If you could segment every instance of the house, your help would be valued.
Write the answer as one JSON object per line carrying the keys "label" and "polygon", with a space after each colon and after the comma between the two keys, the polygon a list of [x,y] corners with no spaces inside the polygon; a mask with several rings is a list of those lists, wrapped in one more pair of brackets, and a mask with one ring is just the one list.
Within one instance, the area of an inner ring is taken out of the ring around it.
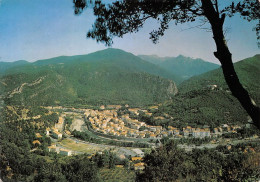
{"label": "house", "polygon": [[119,159],[123,160],[127,157],[123,154],[122,154],[118,156],[119,158]]}
{"label": "house", "polygon": [[168,135],[168,132],[162,132],[162,136],[165,137],[169,136]]}
{"label": "house", "polygon": [[48,128],[50,127],[46,128],[46,136],[49,136],[50,132],[49,134],[50,130],[50,128]]}
{"label": "house", "polygon": [[150,138],[155,139],[156,137],[156,135],[154,134],[150,134]]}
{"label": "house", "polygon": [[88,109],[87,108],[84,114],[86,118],[90,115],[90,110]]}
{"label": "house", "polygon": [[120,136],[126,137],[127,136],[127,132],[125,131],[123,132],[121,132]]}
{"label": "house", "polygon": [[119,148],[117,152],[118,157],[119,156],[124,155],[125,158],[130,158],[137,155],[136,154],[134,151],[124,148]]}
{"label": "house", "polygon": [[70,156],[72,155],[72,151],[65,149],[60,149],[60,150],[59,154],[63,155]]}
{"label": "house", "polygon": [[145,138],[145,133],[140,133],[138,136],[138,138]]}
{"label": "house", "polygon": [[157,131],[156,130],[156,127],[150,127],[149,130],[153,132]]}
{"label": "house", "polygon": [[208,128],[203,129],[205,130],[204,133],[205,137],[211,137],[210,129]]}
{"label": "house", "polygon": [[35,134],[37,138],[41,138],[42,137],[40,133],[37,133]]}
{"label": "house", "polygon": [[144,152],[141,150],[137,148],[136,149],[132,149],[132,151],[133,151],[138,155],[136,156],[143,157],[144,156]]}
{"label": "house", "polygon": [[107,108],[110,109],[120,109],[121,107],[121,105],[107,105]]}
{"label": "house", "polygon": [[136,108],[129,108],[128,110],[132,113],[136,115],[139,115],[138,110],[140,109]]}
{"label": "house", "polygon": [[232,146],[232,144],[231,146],[230,144],[226,146],[227,150],[231,150]]}
{"label": "house", "polygon": [[158,116],[153,118],[156,120],[164,120],[166,118],[162,116]]}
{"label": "house", "polygon": [[179,134],[174,136],[177,138],[182,138],[183,136]]}
{"label": "house", "polygon": [[212,90],[215,90],[218,86],[214,84],[215,85],[207,85],[208,88]]}
{"label": "house", "polygon": [[158,109],[158,106],[150,106],[149,109]]}
{"label": "house", "polygon": [[180,134],[180,130],[176,129],[174,129],[173,132],[174,135],[179,135]]}
{"label": "house", "polygon": [[168,135],[171,136],[173,135],[173,130],[168,130]]}
{"label": "house", "polygon": [[125,166],[123,165],[116,165],[117,168],[123,168]]}
{"label": "house", "polygon": [[57,139],[61,139],[62,137],[62,133],[61,133],[57,131],[53,131],[52,134],[53,137]]}
{"label": "house", "polygon": [[188,129],[187,131],[184,127],[183,132],[184,137],[188,137],[190,133]]}
{"label": "house", "polygon": [[53,146],[49,146],[48,149],[49,152],[58,152],[58,148],[55,147],[57,146],[51,145]]}
{"label": "house", "polygon": [[145,112],[145,115],[150,116],[152,116],[152,113],[147,112],[146,114]]}
{"label": "house", "polygon": [[161,131],[163,129],[162,126],[155,126],[156,130],[157,131]]}
{"label": "house", "polygon": [[198,138],[201,137],[200,132],[199,130],[194,130],[193,132],[192,130],[192,135],[194,138]]}
{"label": "house", "polygon": [[36,144],[41,145],[40,141],[38,140],[34,140],[32,143],[35,145]]}
{"label": "house", "polygon": [[58,129],[54,127],[53,126],[51,130],[53,131],[51,132],[58,131]]}
{"label": "house", "polygon": [[142,161],[142,157],[133,157],[132,156],[131,161]]}
{"label": "house", "polygon": [[134,129],[139,129],[140,127],[141,126],[136,124],[136,123],[132,123],[131,122],[130,127]]}
{"label": "house", "polygon": [[58,124],[62,124],[64,121],[63,117],[60,116],[58,122]]}
{"label": "house", "polygon": [[144,170],[145,166],[144,167],[144,163],[137,163],[135,164],[134,165],[134,170]]}

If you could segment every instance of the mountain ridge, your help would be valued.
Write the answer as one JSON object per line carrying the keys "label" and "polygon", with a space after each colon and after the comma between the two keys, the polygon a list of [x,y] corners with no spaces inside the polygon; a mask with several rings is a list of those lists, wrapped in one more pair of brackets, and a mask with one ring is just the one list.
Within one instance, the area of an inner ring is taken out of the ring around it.
{"label": "mountain ridge", "polygon": [[[22,92],[16,93],[6,99],[8,103],[24,104],[26,105],[31,103],[40,105],[75,104],[117,104],[137,104],[135,105],[158,103],[172,98],[177,92],[177,88],[172,78],[174,75],[167,74],[164,70],[133,55],[120,50],[110,49],[96,52],[91,54],[71,57],[57,57],[46,61],[40,60],[28,65],[13,68],[8,70],[6,75],[2,78],[3,82],[7,84],[6,88],[9,93],[22,87]],[[32,84],[41,77],[46,77],[40,84]]]}
{"label": "mountain ridge", "polygon": [[205,61],[199,58],[194,59],[189,57],[186,57],[182,55],[180,55],[176,57],[161,57],[155,56],[139,55],[139,57],[147,61],[159,66],[164,69],[182,78],[182,82],[183,81],[193,76],[205,73],[206,72],[219,68],[219,65]]}
{"label": "mountain ridge", "polygon": [[[231,93],[225,81],[221,68],[219,68],[203,74],[190,78],[179,85],[179,91],[172,101],[165,103],[160,109],[162,113],[164,112],[174,117],[173,124],[181,127],[187,125],[191,125],[194,127],[201,127],[204,125],[208,125],[212,127],[217,127],[222,124],[226,124],[230,125],[235,124],[242,124],[244,125],[248,123],[248,115],[236,98]],[[247,90],[252,99],[259,105],[260,103],[260,77],[258,76],[260,72],[260,56],[259,54],[252,57],[244,59],[238,62],[234,63],[234,66],[241,83]]]}

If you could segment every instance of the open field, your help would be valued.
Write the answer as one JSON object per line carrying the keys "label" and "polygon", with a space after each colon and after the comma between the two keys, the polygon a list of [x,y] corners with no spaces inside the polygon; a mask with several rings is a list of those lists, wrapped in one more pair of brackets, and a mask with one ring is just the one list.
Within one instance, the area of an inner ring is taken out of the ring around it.
{"label": "open field", "polygon": [[64,139],[57,144],[59,144],[63,147],[69,149],[73,151],[76,151],[82,153],[92,153],[103,150],[110,148],[108,147],[103,146],[105,145],[101,145],[86,143],[78,142],[68,138],[67,138],[65,139]]}

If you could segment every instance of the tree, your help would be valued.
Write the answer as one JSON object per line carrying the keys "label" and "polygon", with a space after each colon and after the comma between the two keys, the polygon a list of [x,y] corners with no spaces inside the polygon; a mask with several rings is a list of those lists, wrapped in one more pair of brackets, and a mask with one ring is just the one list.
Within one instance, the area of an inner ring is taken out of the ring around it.
{"label": "tree", "polygon": [[[102,3],[102,0],[74,0],[75,10],[75,14],[79,14],[86,8],[91,5],[95,16],[97,17],[91,31],[89,30],[86,37],[96,39],[97,42],[102,42],[109,46],[113,43],[113,37],[121,37],[127,33],[137,32],[143,25],[146,20],[151,18],[159,21],[160,23],[158,30],[151,30],[150,37],[155,44],[158,41],[159,37],[163,36],[165,31],[169,28],[169,24],[171,21],[175,21],[176,25],[179,24],[196,21],[198,18],[202,18],[210,24],[217,50],[214,54],[221,64],[225,80],[234,97],[236,97],[242,106],[247,112],[252,119],[255,125],[260,129],[260,109],[242,86],[235,71],[232,61],[232,56],[227,45],[223,30],[223,26],[226,16],[232,17],[235,13],[239,13],[242,17],[248,21],[255,20],[259,20],[260,16],[258,0],[252,0],[230,1],[230,5],[227,6],[220,10],[218,0],[134,0],[116,0],[109,4]],[[258,44],[260,48],[260,20],[255,29],[257,34]]]}
{"label": "tree", "polygon": [[188,157],[187,156],[183,150],[177,148],[177,146],[172,140],[164,146],[161,146],[161,147],[154,150],[149,154],[145,156],[143,160],[145,164],[145,168],[143,172],[137,175],[137,181],[177,181],[178,179],[182,179],[186,177],[188,173],[184,164],[184,161],[188,161],[186,157]]}

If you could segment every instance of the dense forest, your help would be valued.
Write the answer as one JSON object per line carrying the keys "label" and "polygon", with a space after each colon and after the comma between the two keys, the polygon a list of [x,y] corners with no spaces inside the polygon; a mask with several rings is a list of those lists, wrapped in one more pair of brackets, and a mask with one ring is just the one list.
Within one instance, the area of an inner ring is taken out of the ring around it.
{"label": "dense forest", "polygon": [[259,144],[252,144],[253,148],[249,148],[242,145],[233,146],[231,150],[221,146],[216,149],[211,150],[207,149],[200,150],[198,149],[188,152],[177,148],[173,141],[169,141],[163,146],[151,152],[151,154],[145,156],[144,161],[146,165],[145,170],[137,175],[137,181],[201,181],[253,181],[259,178],[260,172]]}
{"label": "dense forest", "polygon": [[[224,79],[221,69],[217,69],[201,75],[190,78],[189,80],[185,81],[178,87],[179,91],[172,101],[163,103],[157,112],[161,116],[163,112],[174,118],[166,122],[170,125],[177,126],[190,125],[194,127],[206,125],[213,127],[219,126],[222,124],[227,124],[231,125],[236,124],[244,125],[248,123],[249,117],[235,97],[231,93]],[[240,80],[245,87],[249,90],[250,95],[259,106],[260,101],[260,87],[258,83],[260,82],[259,78],[260,66],[260,55],[256,55],[256,56],[243,60],[234,64]]]}

